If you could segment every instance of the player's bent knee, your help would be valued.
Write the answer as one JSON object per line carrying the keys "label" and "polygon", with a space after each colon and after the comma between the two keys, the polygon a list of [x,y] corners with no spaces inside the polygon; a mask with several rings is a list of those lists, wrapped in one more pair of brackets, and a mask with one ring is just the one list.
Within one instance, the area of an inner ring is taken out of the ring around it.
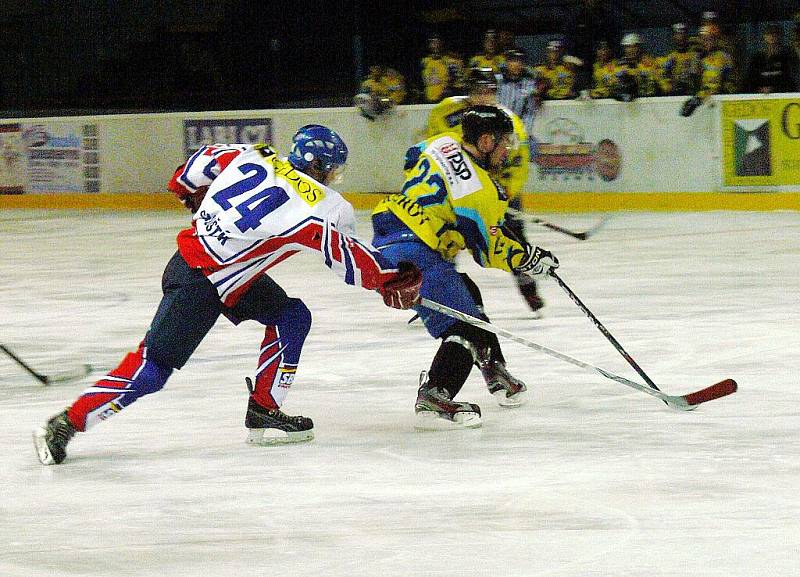
{"label": "player's bent knee", "polygon": [[160,365],[154,361],[147,359],[139,372],[132,378],[132,389],[136,391],[138,397],[154,393],[159,391],[163,388],[174,369]]}
{"label": "player's bent knee", "polygon": [[286,321],[290,322],[294,331],[299,334],[307,335],[310,330],[312,323],[312,314],[302,300],[296,298],[292,298],[284,310],[284,314],[281,315]]}

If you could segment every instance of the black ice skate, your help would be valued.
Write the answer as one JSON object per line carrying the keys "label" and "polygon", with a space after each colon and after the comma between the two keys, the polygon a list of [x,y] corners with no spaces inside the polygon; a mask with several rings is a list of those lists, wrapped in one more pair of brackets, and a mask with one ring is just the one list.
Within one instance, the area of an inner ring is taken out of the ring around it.
{"label": "black ice skate", "polygon": [[516,407],[522,405],[526,400],[527,389],[524,382],[512,376],[508,371],[504,363],[494,360],[486,359],[479,361],[478,365],[484,378],[490,393],[494,396],[501,407]]}
{"label": "black ice skate", "polygon": [[67,417],[67,409],[58,414],[49,419],[46,424],[36,429],[33,434],[33,439],[39,460],[42,464],[47,465],[59,464],[63,462],[66,457],[66,446],[77,431]]}
{"label": "black ice skate", "polygon": [[313,421],[309,418],[301,416],[288,416],[279,409],[268,409],[257,404],[254,399],[250,396],[245,421],[245,425],[249,431],[246,443],[257,445],[270,445],[310,441],[314,438]]}
{"label": "black ice skate", "polygon": [[482,426],[481,413],[478,405],[465,402],[457,402],[452,400],[449,392],[445,389],[428,386],[427,372],[423,371],[420,377],[420,386],[415,406],[415,411],[417,418],[416,428],[422,430],[437,430],[455,428],[474,428]]}

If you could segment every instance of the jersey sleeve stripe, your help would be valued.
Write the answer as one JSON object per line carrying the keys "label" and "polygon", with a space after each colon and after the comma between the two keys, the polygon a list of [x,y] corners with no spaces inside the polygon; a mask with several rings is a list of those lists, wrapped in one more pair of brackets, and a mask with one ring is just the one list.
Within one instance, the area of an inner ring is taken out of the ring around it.
{"label": "jersey sleeve stripe", "polygon": [[193,166],[195,161],[204,153],[207,147],[202,147],[192,155],[186,163],[184,169],[179,178],[180,182],[189,188],[193,191],[199,188],[189,178],[189,173]]}

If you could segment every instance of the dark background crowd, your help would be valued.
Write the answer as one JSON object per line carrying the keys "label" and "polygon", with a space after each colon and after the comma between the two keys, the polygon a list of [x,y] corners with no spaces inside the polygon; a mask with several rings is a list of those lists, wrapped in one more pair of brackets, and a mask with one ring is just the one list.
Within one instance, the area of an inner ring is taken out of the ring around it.
{"label": "dark background crowd", "polygon": [[[758,83],[759,68],[775,65],[765,32],[777,33],[778,48],[788,60],[790,86],[797,90],[797,61],[800,50],[800,7],[796,1],[708,0],[489,0],[370,2],[365,0],[272,2],[176,0],[167,4],[153,0],[77,0],[71,3],[42,0],[17,2],[0,13],[0,115],[5,116],[135,111],[210,110],[351,105],[355,94],[376,64],[396,71],[403,81],[402,103],[436,101],[427,95],[422,66],[433,37],[438,37],[442,51],[452,59],[450,69],[469,68],[471,59],[486,55],[487,30],[492,30],[495,53],[504,59],[507,50],[519,50],[526,69],[535,75],[558,45],[560,60],[575,78],[567,97],[605,97],[593,91],[598,50],[607,50],[610,63],[625,64],[628,48],[637,40],[643,66],[662,66],[673,47],[674,25],[685,25],[689,48],[702,57],[704,30],[711,30],[721,50],[730,56],[731,75],[724,92],[762,91]],[[666,81],[655,68],[652,94],[637,88],[637,96],[676,93],[677,80]],[[462,90],[456,73],[442,95]],[[546,94],[555,81],[540,82],[543,98],[556,97]]]}

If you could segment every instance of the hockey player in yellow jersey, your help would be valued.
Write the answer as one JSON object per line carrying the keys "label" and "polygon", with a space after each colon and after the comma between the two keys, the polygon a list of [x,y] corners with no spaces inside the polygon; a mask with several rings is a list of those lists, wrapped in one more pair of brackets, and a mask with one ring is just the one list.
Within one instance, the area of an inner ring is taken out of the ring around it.
{"label": "hockey player in yellow jersey", "polygon": [[544,99],[555,100],[571,99],[575,97],[576,74],[574,65],[565,61],[563,43],[559,40],[553,40],[548,43],[545,62],[535,67],[534,72],[539,88],[539,96]]}
{"label": "hockey player in yellow jersey", "polygon": [[[468,250],[479,265],[531,276],[547,273],[559,263],[550,252],[517,239],[504,225],[508,202],[504,188],[492,178],[504,165],[508,155],[515,148],[513,123],[507,113],[498,107],[477,105],[463,114],[461,135],[450,133],[438,134],[409,149],[405,163],[405,183],[400,193],[389,195],[373,211],[374,245],[389,262],[411,262],[418,266],[423,275],[422,296],[473,316],[487,319],[483,312],[480,291],[466,275],[457,273],[454,260],[459,251]],[[421,429],[455,426],[472,427],[481,425],[478,405],[453,400],[465,383],[474,362],[480,369],[489,389],[501,406],[512,407],[524,402],[526,385],[508,373],[497,338],[492,334],[424,307],[416,307],[429,333],[442,341],[429,370],[422,375],[415,409]]]}
{"label": "hockey player in yellow jersey", "polygon": [[621,87],[618,99],[628,101],[640,97],[656,96],[660,94],[661,87],[659,70],[653,58],[644,52],[639,34],[633,33],[627,33],[621,41],[623,56],[618,62],[618,80]]}
{"label": "hockey player in yellow jersey", "polygon": [[686,23],[673,23],[673,49],[665,56],[656,60],[659,66],[663,93],[670,95],[689,95],[693,87],[692,79],[698,66],[697,52],[690,47]]}
{"label": "hockey player in yellow jersey", "polygon": [[403,103],[406,97],[406,91],[405,80],[399,72],[381,63],[370,66],[369,76],[361,83],[359,91],[354,98],[354,104],[366,119],[374,120],[379,116],[391,110],[395,105]]}
{"label": "hockey player in yellow jersey", "polygon": [[[428,121],[427,136],[431,137],[446,132],[451,132],[461,136],[463,115],[471,107],[477,105],[487,105],[498,106],[511,118],[515,135],[519,143],[518,148],[510,152],[507,160],[496,176],[509,198],[510,207],[516,211],[521,210],[521,192],[527,180],[529,171],[530,147],[528,134],[524,124],[518,116],[508,109],[497,104],[497,80],[490,68],[472,68],[468,76],[468,95],[446,98],[431,110]],[[521,293],[533,312],[536,313],[545,305],[538,293],[536,282],[529,275],[515,275]],[[524,224],[518,216],[508,216],[507,223],[517,236],[524,240]]]}
{"label": "hockey player in yellow jersey", "polygon": [[685,117],[689,116],[712,95],[733,93],[735,89],[733,78],[733,62],[730,55],[725,51],[719,48],[720,31],[718,26],[712,23],[703,25],[700,29],[700,36],[703,47],[703,51],[700,61],[697,82],[699,89],[696,94],[685,101],[682,106],[680,114]]}
{"label": "hockey player in yellow jersey", "polygon": [[432,35],[428,40],[428,54],[421,61],[421,75],[424,87],[424,93],[425,101],[431,103],[437,103],[452,93],[453,80],[451,76],[450,62],[447,56],[442,53],[442,41],[440,37],[436,35]]}
{"label": "hockey player in yellow jersey", "polygon": [[484,34],[483,43],[483,53],[472,56],[469,60],[468,65],[469,68],[491,68],[494,74],[500,74],[502,68],[505,63],[504,55],[498,50],[497,33],[493,30],[489,30]]}
{"label": "hockey player in yellow jersey", "polygon": [[604,40],[599,42],[596,50],[595,61],[593,64],[593,85],[589,95],[593,98],[612,98],[618,91],[619,87],[617,74],[618,70],[617,63],[611,58],[611,51],[608,42]]}

